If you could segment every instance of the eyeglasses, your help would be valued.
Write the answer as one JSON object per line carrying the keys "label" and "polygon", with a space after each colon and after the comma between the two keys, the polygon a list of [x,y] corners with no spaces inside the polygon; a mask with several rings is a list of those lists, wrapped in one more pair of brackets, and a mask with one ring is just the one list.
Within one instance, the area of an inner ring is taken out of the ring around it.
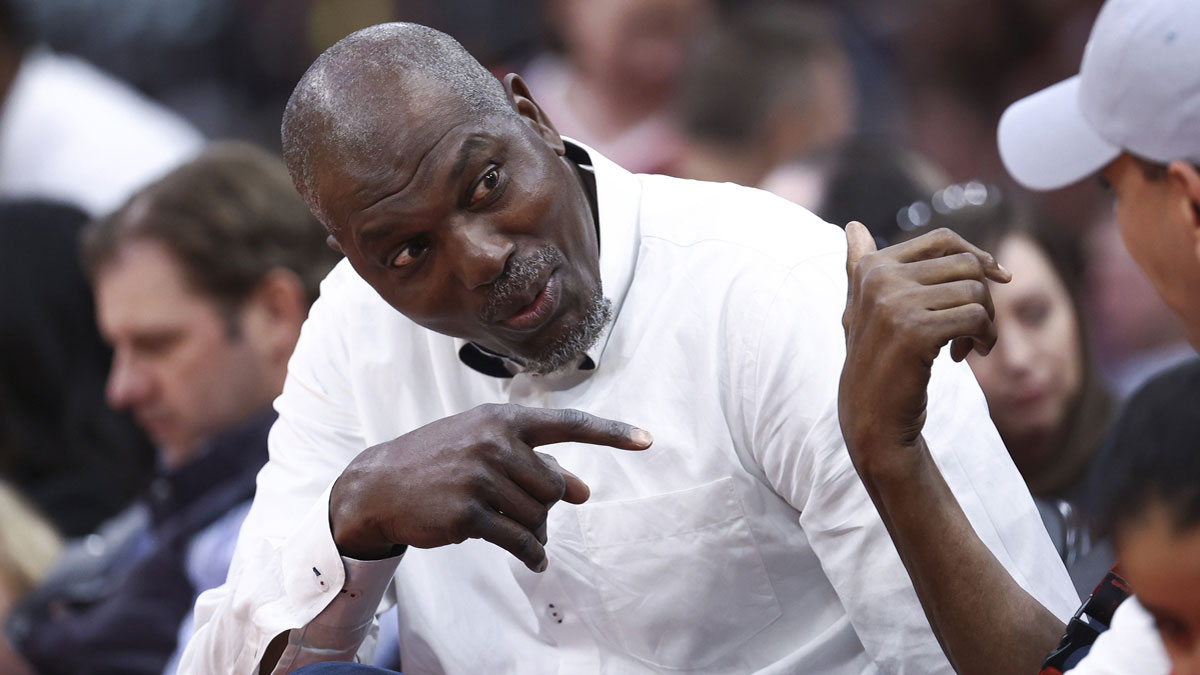
{"label": "eyeglasses", "polygon": [[910,232],[928,226],[935,213],[944,216],[949,215],[959,210],[966,208],[991,206],[1000,202],[1002,198],[999,188],[993,185],[984,184],[976,179],[965,183],[953,184],[937,191],[927,200],[918,200],[898,210],[896,217],[897,226],[904,232]]}

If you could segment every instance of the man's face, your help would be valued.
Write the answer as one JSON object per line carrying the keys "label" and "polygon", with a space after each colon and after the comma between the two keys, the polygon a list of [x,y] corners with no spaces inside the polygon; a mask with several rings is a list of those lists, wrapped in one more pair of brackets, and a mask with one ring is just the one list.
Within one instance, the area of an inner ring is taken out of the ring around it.
{"label": "man's face", "polygon": [[482,119],[466,112],[449,97],[425,97],[397,115],[394,131],[373,156],[371,166],[323,167],[318,176],[318,197],[335,231],[336,240],[359,275],[395,309],[430,330],[472,341],[491,350],[528,362],[554,365],[560,358],[549,354],[566,348],[574,356],[585,350],[598,328],[581,337],[581,326],[596,323],[596,306],[599,301],[598,242],[589,204],[573,165],[562,158],[561,140],[530,103],[516,106],[522,116],[493,114]]}
{"label": "man's face", "polygon": [[1190,224],[1182,221],[1192,215],[1172,181],[1148,178],[1140,165],[1130,155],[1122,155],[1102,170],[1104,181],[1110,186],[1115,200],[1115,214],[1121,236],[1130,255],[1150,280],[1167,305],[1182,319],[1194,345],[1200,335],[1200,325],[1188,325],[1196,322],[1188,317],[1200,318],[1193,286],[1198,270],[1195,241],[1189,236]]}
{"label": "man's face", "polygon": [[270,381],[264,373],[261,350],[254,349],[256,335],[229,336],[228,323],[216,303],[190,289],[173,254],[160,242],[144,239],[122,243],[115,258],[100,269],[94,284],[100,332],[115,350],[106,392],[108,402],[115,409],[131,409],[138,423],[157,444],[167,465],[174,468],[188,461],[198,441],[211,434],[229,428],[270,402],[272,395]]}

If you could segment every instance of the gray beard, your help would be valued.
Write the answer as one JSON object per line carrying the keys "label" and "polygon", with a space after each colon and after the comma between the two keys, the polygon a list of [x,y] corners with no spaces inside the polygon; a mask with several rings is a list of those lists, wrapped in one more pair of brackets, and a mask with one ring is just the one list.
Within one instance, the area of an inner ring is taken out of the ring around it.
{"label": "gray beard", "polygon": [[[603,294],[599,280],[592,290],[585,316],[576,324],[563,326],[559,334],[552,339],[540,353],[532,357],[513,358],[528,372],[539,374],[548,374],[573,364],[590,348],[595,344],[604,328],[612,318],[611,303]],[[513,296],[543,274],[546,268],[564,262],[564,257],[560,250],[552,245],[546,245],[527,258],[512,260],[489,294],[479,314],[481,322],[492,323]]]}
{"label": "gray beard", "polygon": [[567,326],[535,357],[524,359],[522,364],[528,372],[544,375],[557,371],[573,364],[597,342],[604,328],[612,319],[611,301],[605,297],[599,281],[593,289],[587,311],[583,319],[575,324]]}

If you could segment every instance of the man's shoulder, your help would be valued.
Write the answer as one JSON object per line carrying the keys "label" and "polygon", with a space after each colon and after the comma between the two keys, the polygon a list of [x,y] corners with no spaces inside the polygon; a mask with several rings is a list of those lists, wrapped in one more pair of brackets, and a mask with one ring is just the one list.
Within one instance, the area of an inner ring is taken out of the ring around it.
{"label": "man's shoulder", "polygon": [[845,239],[843,230],[828,223],[801,206],[765,191],[729,183],[716,183],[652,175],[642,175],[643,192],[640,217],[642,235],[678,246],[694,246],[710,244],[738,251],[752,259],[757,259],[764,263],[791,267],[814,257],[834,254],[844,257]]}
{"label": "man's shoulder", "polygon": [[428,331],[422,328],[392,307],[356,272],[347,259],[342,258],[320,284],[320,293],[309,314],[302,332],[307,331],[325,341],[346,342],[351,335],[356,344],[387,344],[407,340],[402,336],[426,335]]}
{"label": "man's shoulder", "polygon": [[348,312],[358,312],[391,309],[366,281],[361,278],[351,265],[348,259],[344,258],[338,262],[321,282],[319,300],[322,304],[335,306],[344,315]]}

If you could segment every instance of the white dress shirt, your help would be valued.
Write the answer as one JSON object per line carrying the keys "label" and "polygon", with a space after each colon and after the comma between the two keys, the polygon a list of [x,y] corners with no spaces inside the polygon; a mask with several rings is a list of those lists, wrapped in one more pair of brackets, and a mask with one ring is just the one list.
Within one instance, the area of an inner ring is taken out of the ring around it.
{"label": "white dress shirt", "polygon": [[204,138],[184,119],[79,58],[55,54],[41,47],[26,53],[0,110],[0,196],[7,198],[37,198],[61,201],[78,206],[93,216],[104,215],[120,206],[133,193],[200,152]]}
{"label": "white dress shirt", "polygon": [[[466,367],[458,356],[465,343],[420,328],[392,309],[343,261],[327,278],[295,350],[270,441],[271,452],[226,585],[199,598],[196,627],[181,673],[251,673],[268,641],[284,630],[297,627],[278,673],[317,657],[349,657],[367,632],[387,578],[393,574],[405,673],[629,673],[679,671],[702,673],[951,673],[892,543],[848,457],[837,421],[836,394],[845,347],[841,318],[846,293],[844,233],[801,208],[759,190],[626,172],[593,152],[599,204],[602,281],[616,318],[588,355],[595,369],[499,378]],[[328,488],[358,451],[487,401],[579,410],[637,425],[654,434],[654,446],[641,453],[571,443],[543,448],[592,487],[584,505],[558,504],[549,515],[548,571],[535,575],[506,551],[480,540],[429,550],[409,549],[402,560],[357,563],[340,558],[328,526]],[[1058,616],[1068,618],[1078,602],[1026,488],[990,422],[983,398],[967,366],[940,359],[934,368],[926,435],[940,468],[981,538],[1020,584]]]}
{"label": "white dress shirt", "polygon": [[1113,616],[1111,628],[1100,634],[1085,658],[1074,668],[1067,672],[1071,675],[1168,675],[1171,671],[1170,661],[1157,630],[1152,616],[1141,606],[1136,597],[1130,597],[1118,607]]}

